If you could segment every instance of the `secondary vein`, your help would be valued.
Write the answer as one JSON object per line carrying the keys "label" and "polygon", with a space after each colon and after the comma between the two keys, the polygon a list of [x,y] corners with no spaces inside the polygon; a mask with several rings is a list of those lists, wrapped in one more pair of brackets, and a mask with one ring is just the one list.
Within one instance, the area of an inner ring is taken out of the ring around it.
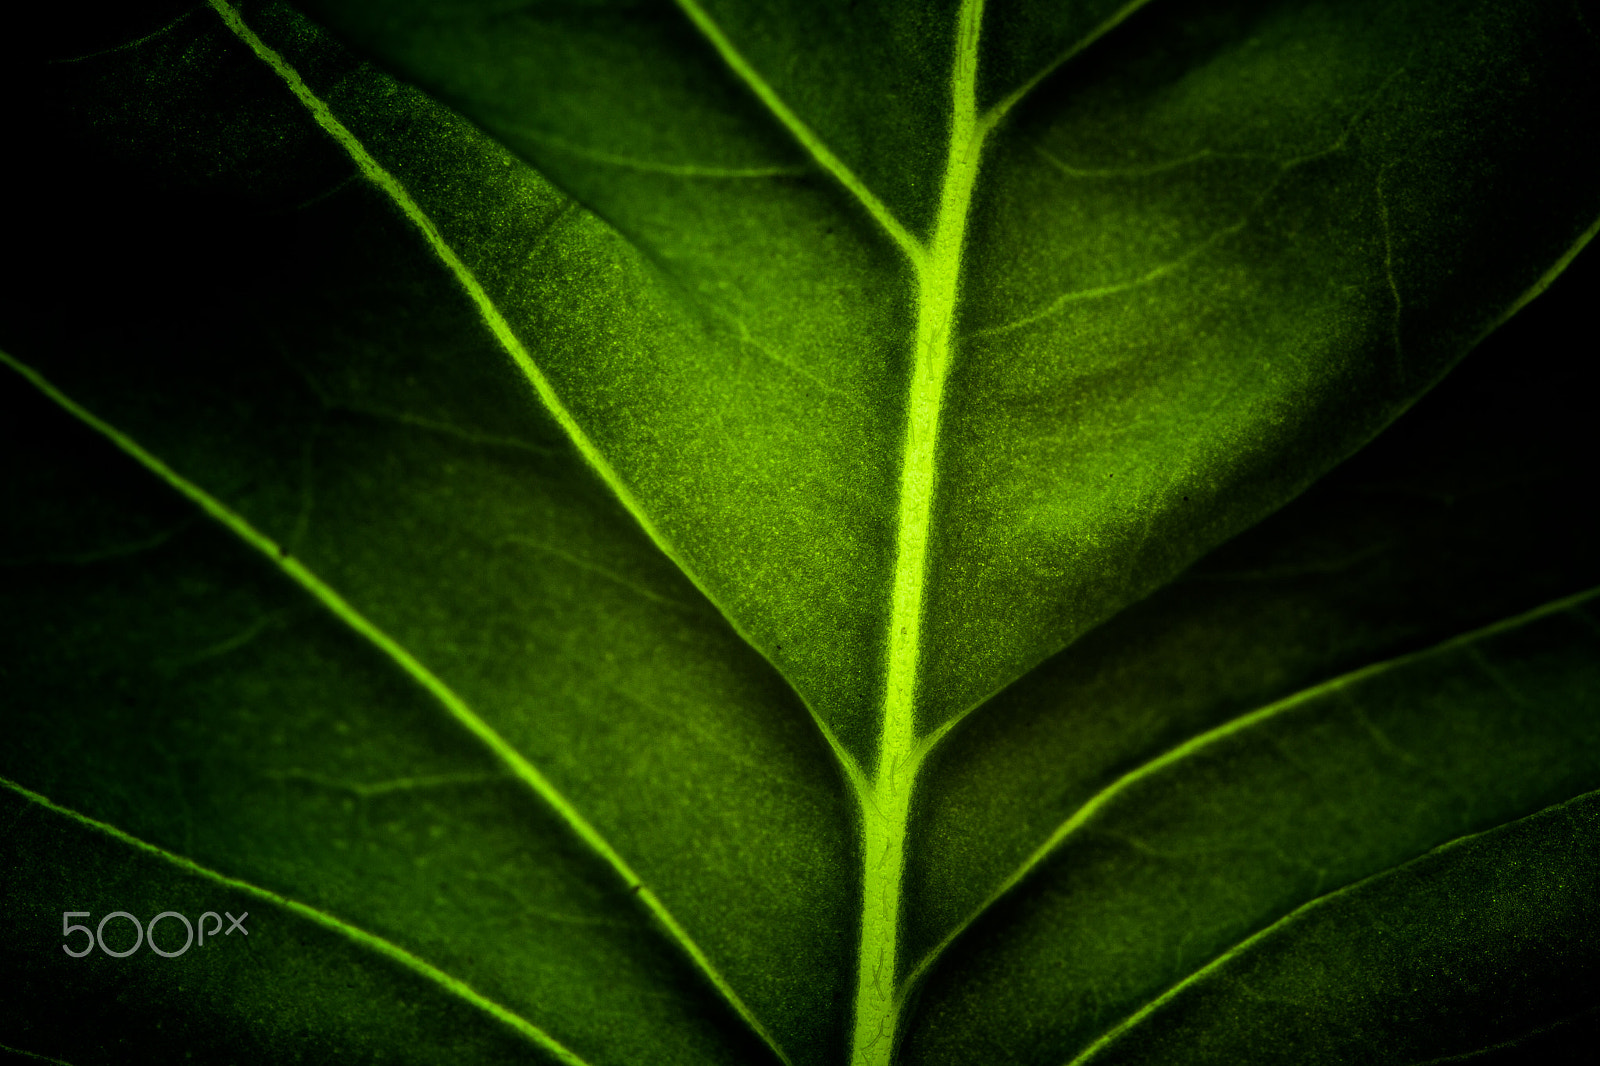
{"label": "secondary vein", "polygon": [[115,826],[75,811],[4,777],[0,777],[0,784],[33,803],[144,852],[158,857],[190,873],[280,907],[334,932],[407,968],[512,1028],[568,1066],[587,1066],[584,1060],[527,1019],[482,995],[465,982],[443,971],[387,940],[304,903],[243,880],[228,876],[135,836]]}
{"label": "secondary vein", "polygon": [[539,796],[591,850],[611,866],[712,985],[781,1058],[788,1060],[702,949],[628,863],[566,797],[549,780],[433,672],[400,643],[365,616],[297,558],[197,484],[186,479],[128,435],[83,407],[28,365],[0,349],[0,360],[60,407],[104,437],[253,548],[314,597],[347,626],[368,641],[435,698],[451,716],[477,738],[511,773]]}
{"label": "secondary vein", "polygon": [[[563,401],[478,279],[399,180],[389,173],[305,82],[296,69],[258,36],[226,0],[207,0],[228,28],[281,78],[321,128],[344,148],[358,168],[400,208],[470,297],[484,322],[580,453],[657,546],[713,604],[717,602],[649,516],[636,496],[566,407]],[[635,893],[734,1010],[785,1064],[789,1061],[782,1048],[653,891],[645,886],[621,858],[590,828],[584,838],[597,848],[602,844],[608,861],[629,881]],[[506,754],[522,758],[506,745]]]}
{"label": "secondary vein", "polygon": [[678,6],[713,46],[724,61],[823,168],[833,175],[858,201],[906,255],[913,265],[920,263],[925,254],[924,246],[867,186],[787,104],[745,58],[697,0],[677,0]]}
{"label": "secondary vein", "polygon": [[729,167],[682,163],[670,163],[628,156],[583,146],[532,127],[510,124],[498,124],[495,129],[513,133],[567,154],[620,168],[680,177],[722,179],[749,179],[804,176],[812,171],[809,166],[763,166]]}
{"label": "secondary vein", "polygon": [[1095,27],[1085,36],[1061,52],[1025,82],[992,107],[983,117],[982,124],[985,130],[992,128],[1002,120],[1006,114],[1052,74],[1149,3],[1152,0],[1131,0]]}
{"label": "secondary vein", "polygon": [[1586,792],[1533,813],[1478,832],[1461,835],[1427,850],[1411,859],[1394,864],[1358,880],[1318,895],[1231,946],[1141,1006],[1100,1036],[1069,1062],[1065,1066],[1084,1066],[1119,1036],[1139,1023],[1194,984],[1222,967],[1270,935],[1297,922],[1307,914],[1379,880],[1431,858],[1503,830],[1509,826],[1536,818],[1600,793]]}
{"label": "secondary vein", "polygon": [[71,1066],[73,1065],[63,1060],[0,1043],[0,1051],[5,1051],[39,1061],[55,1064],[55,1066]]}
{"label": "secondary vein", "polygon": [[396,177],[384,168],[306,83],[295,68],[264,42],[226,0],[207,0],[228,28],[280,77],[320,127],[344,149],[363,175],[389,197],[421,234],[433,252],[463,288],[485,324],[545,407],[585,459],[659,549],[699,586],[696,576],[647,513],[628,485],[574,417],[470,267],[459,257],[431,218]]}
{"label": "secondary vein", "polygon": [[1487,638],[1563,612],[1573,612],[1600,595],[1600,586],[1547,603],[1520,614],[1457,636],[1427,648],[1348,672],[1232,719],[1187,740],[1119,776],[1084,802],[1041,843],[996,889],[922,958],[905,982],[907,990],[920,980],[952,943],[1112,801],[1139,782],[1234,735],[1290,712],[1316,699],[1386,673],[1447,652],[1470,647]]}

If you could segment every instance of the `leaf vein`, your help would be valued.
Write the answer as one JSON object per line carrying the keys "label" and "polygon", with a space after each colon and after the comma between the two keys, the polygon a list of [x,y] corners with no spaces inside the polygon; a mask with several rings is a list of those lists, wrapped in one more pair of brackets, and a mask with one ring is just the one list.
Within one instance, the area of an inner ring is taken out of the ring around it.
{"label": "leaf vein", "polygon": [[745,58],[697,0],[677,0],[678,6],[713,47],[728,66],[814,158],[848,190],[915,266],[921,262],[927,252],[922,242],[912,235],[889,209],[866,185],[787,104]]}
{"label": "leaf vein", "polygon": [[1508,826],[1593,796],[1600,796],[1600,791],[1590,791],[1521,818],[1515,818],[1483,830],[1458,836],[1403,861],[1395,863],[1366,876],[1316,896],[1237,942],[1148,1001],[1104,1033],[1068,1062],[1065,1066],[1082,1066],[1120,1036],[1180,994],[1183,990],[1219,969],[1273,933],[1295,923],[1309,913],[1370,884],[1420,863],[1425,860],[1501,830]]}
{"label": "leaf vein", "polygon": [[627,156],[583,146],[527,126],[497,122],[495,128],[511,132],[566,154],[621,168],[680,177],[723,179],[751,179],[781,177],[801,177],[812,172],[809,167],[772,165],[741,167],[730,167],[677,163],[668,163]]}
{"label": "leaf vein", "polygon": [[1397,373],[1403,378],[1405,367],[1404,348],[1402,338],[1402,318],[1404,307],[1395,272],[1394,237],[1390,216],[1389,202],[1384,187],[1384,180],[1391,166],[1380,167],[1375,182],[1375,196],[1378,206],[1383,237],[1385,278],[1392,300],[1390,328]]}
{"label": "leaf vein", "polygon": [[922,622],[945,386],[957,347],[954,332],[971,201],[982,158],[986,130],[977,119],[976,87],[984,0],[963,0],[957,15],[950,80],[950,129],[934,233],[925,258],[916,264],[916,320],[898,489],[890,610],[884,645],[885,661],[877,758],[867,790],[857,789],[863,832],[862,903],[852,1059],[855,1066],[889,1066],[903,1002],[894,992],[901,961],[899,928],[911,803],[924,752],[917,733],[917,692],[922,666]]}
{"label": "leaf vein", "polygon": [[192,519],[186,519],[174,526],[135,540],[81,552],[49,553],[4,558],[0,558],[0,567],[15,568],[51,565],[64,566],[89,566],[101,563],[126,559],[157,551],[189,528]]}
{"label": "leaf vein", "polygon": [[982,118],[983,129],[993,128],[1020,102],[1052,74],[1148,4],[1151,0],[1131,0],[1121,8],[1099,24],[1086,35],[1063,51],[1020,86],[992,107]]}
{"label": "leaf vein", "polygon": [[660,594],[637,583],[612,570],[567,551],[525,535],[509,535],[499,542],[525,548],[553,556],[573,567],[596,575],[613,584],[627,589],[641,597],[680,610],[693,610],[692,605]]}
{"label": "leaf vein", "polygon": [[[1183,269],[1228,238],[1241,233],[1294,170],[1344,151],[1355,131],[1394,81],[1406,70],[1402,65],[1389,74],[1345,125],[1336,139],[1321,149],[1276,161],[1277,174],[1241,213],[1236,221],[1215,231],[1183,253],[1132,278],[1063,293],[1039,310],[1007,323],[970,332],[968,338],[1004,335],[1053,317],[1074,303],[1116,295],[1153,284]],[[1067,173],[1073,170],[1040,147],[1038,152],[1055,167]],[[1172,163],[1174,167],[1210,156],[1207,149]],[[1383,219],[1387,227],[1387,212]]]}
{"label": "leaf vein", "polygon": [[171,863],[181,869],[282,908],[342,936],[401,965],[502,1022],[570,1066],[587,1066],[584,1060],[527,1019],[479,993],[467,983],[438,968],[396,944],[317,908],[244,880],[227,875],[144,840],[113,825],[75,811],[2,776],[0,783],[25,799],[137,849]]}
{"label": "leaf vein", "polygon": [[[282,79],[320,127],[342,146],[364,175],[386,194],[422,235],[442,264],[450,271],[475,306],[485,324],[545,407],[584,458],[653,542],[700,588],[695,574],[643,508],[635,494],[574,417],[470,267],[458,255],[431,218],[396,177],[383,167],[305,82],[296,69],[266,43],[247,24],[227,0],[207,0],[228,28]],[[703,586],[700,591],[716,602]]]}
{"label": "leaf vein", "polygon": [[483,743],[492,754],[551,808],[595,854],[607,862],[659,922],[671,938],[732,1007],[787,1062],[765,1030],[692,937],[625,860],[600,833],[550,781],[410,651],[368,619],[299,560],[199,486],[187,480],[128,436],[74,401],[30,367],[0,349],[0,359],[74,417],[94,429],[276,565],[350,628],[378,649],[438,701],[453,718]]}
{"label": "leaf vein", "polygon": [[1438,655],[1458,650],[1474,651],[1477,642],[1553,615],[1574,612],[1583,604],[1600,596],[1599,586],[1539,606],[1520,614],[1457,636],[1422,650],[1378,662],[1340,675],[1235,718],[1191,738],[1129,770],[1091,796],[1051,833],[992,893],[926,953],[903,984],[900,995],[903,999],[945,951],[982,916],[1033,872],[1069,838],[1089,824],[1096,814],[1133,785],[1223,740],[1278,717],[1324,695],[1347,692],[1350,686]]}
{"label": "leaf vein", "polygon": [[1410,1064],[1410,1066],[1444,1066],[1449,1063],[1465,1062],[1492,1052],[1512,1048],[1533,1037],[1539,1036],[1580,1019],[1600,1012],[1600,1006],[1582,1010],[1544,1025],[1539,1026],[1508,1039],[1476,1048],[1467,1052],[1436,1058]]}
{"label": "leaf vein", "polygon": [[[281,78],[310,113],[315,121],[345,149],[364,175],[388,195],[423,236],[442,263],[450,270],[476,307],[485,324],[585,460],[653,542],[686,576],[749,646],[757,645],[737,619],[725,608],[650,517],[633,492],[572,415],[473,272],[445,240],[440,230],[395,176],[382,167],[359,140],[310,89],[293,66],[255,34],[226,0],[207,0],[229,29]],[[690,952],[734,1008],[784,1062],[789,1058],[696,947]],[[807,711],[849,777],[858,777],[853,760],[821,717],[807,704]],[[675,935],[688,935],[661,911],[657,914]],[[654,895],[642,889],[641,898],[653,901]]]}
{"label": "leaf vein", "polygon": [[196,7],[187,9],[164,25],[150,32],[132,40],[124,42],[114,46],[78,56],[50,61],[52,65],[60,65],[77,63],[134,49],[168,33],[199,9]]}

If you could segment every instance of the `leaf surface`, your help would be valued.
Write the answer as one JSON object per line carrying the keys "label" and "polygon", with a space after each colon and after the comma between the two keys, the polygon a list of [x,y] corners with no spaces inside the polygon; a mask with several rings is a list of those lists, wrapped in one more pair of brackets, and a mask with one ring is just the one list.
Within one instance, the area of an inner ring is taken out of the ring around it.
{"label": "leaf surface", "polygon": [[[996,81],[982,82],[983,10],[965,6],[973,30],[957,49],[959,12],[912,4],[810,18],[814,5],[717,6],[557,5],[316,3],[312,9],[478,122],[652,256],[702,318],[735,321],[725,334],[682,337],[656,323],[628,346],[545,344],[538,355],[559,392],[712,594],[865,763],[872,762],[897,555],[906,426],[926,435],[923,476],[940,485],[927,535],[925,666],[917,678],[919,732],[942,724],[1288,498],[1375,433],[1496,322],[1600,214],[1581,193],[1559,218],[1536,183],[1570,172],[1589,142],[1559,123],[1593,52],[1570,8],[1368,4],[1157,5],[1127,15],[1107,3],[993,42],[1029,58],[989,59]],[[715,179],[616,163],[594,137],[631,135],[653,163],[808,169],[809,173]],[[769,350],[859,401],[832,402],[751,355],[737,321]],[[981,169],[960,189],[942,164],[965,107]],[[947,336],[949,386],[927,397],[916,368],[941,362],[918,347],[921,328]],[[938,166],[852,136],[871,113],[873,130],[938,148]],[[1467,117],[1519,83],[1521,121],[1484,128]],[[934,280],[957,270],[963,301],[932,322]],[[948,205],[971,240],[941,247],[934,216],[946,199]],[[758,410],[763,432],[711,440],[712,426]],[[918,187],[916,196],[877,192],[866,158]],[[1002,112],[1027,63],[1056,73]],[[860,88],[841,68],[915,88],[899,95]],[[1466,178],[1511,159],[1527,184]],[[931,258],[897,253],[894,224]],[[627,328],[602,317],[568,327],[579,333]],[[1487,258],[1495,273],[1456,266]],[[620,381],[639,393],[617,404]]]}
{"label": "leaf surface", "polygon": [[[1548,1050],[1585,1026],[1594,986],[1592,791],[1600,787],[1591,509],[1573,492],[1594,459],[1576,386],[1543,351],[1563,326],[1515,323],[1375,444],[1310,490],[1554,278],[1594,231],[1594,42],[1586,9],[1563,4],[855,5],[310,3],[306,8],[379,63],[371,66],[291,9],[217,2],[192,10],[121,9],[30,42],[16,139],[36,164],[7,180],[54,225],[23,234],[0,320],[7,454],[5,646],[10,967],[28,981],[0,1019],[0,1045],[71,1062],[168,1060],[179,1046],[262,1061],[846,1062],[1365,1061]],[[55,920],[80,898],[95,912],[252,908],[261,933],[173,960],[56,957]],[[1424,975],[1490,968],[1487,984],[1445,979],[1402,1011]],[[86,1026],[66,1005],[114,997]]]}

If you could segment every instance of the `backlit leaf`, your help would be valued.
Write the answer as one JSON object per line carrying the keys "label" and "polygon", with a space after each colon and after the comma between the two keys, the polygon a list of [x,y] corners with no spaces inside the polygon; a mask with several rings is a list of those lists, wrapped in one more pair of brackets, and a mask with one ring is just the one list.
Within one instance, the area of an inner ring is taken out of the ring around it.
{"label": "backlit leaf", "polygon": [[[300,7],[213,2],[60,11],[8,44],[13,244],[0,318],[4,632],[5,968],[22,979],[0,1010],[0,1046],[57,1061],[744,1063],[836,1064],[1560,1061],[1595,1031],[1600,768],[1592,415],[1574,350],[1595,279],[1587,256],[1525,313],[1596,232],[1600,41],[1590,4],[1279,0],[875,3],[309,1]],[[250,929],[172,957],[62,953],[61,913],[250,911]]]}

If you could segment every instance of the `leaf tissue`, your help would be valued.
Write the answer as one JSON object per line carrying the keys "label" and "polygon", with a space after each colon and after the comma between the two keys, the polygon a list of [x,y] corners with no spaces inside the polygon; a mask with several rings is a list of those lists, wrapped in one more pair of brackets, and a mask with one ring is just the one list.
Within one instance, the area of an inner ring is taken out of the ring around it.
{"label": "leaf tissue", "polygon": [[[1591,2],[1422,0],[312,0],[148,2],[53,9],[5,42],[12,231],[0,312],[0,426],[7,462],[0,549],[5,997],[0,1049],[24,1062],[1108,1065],[1582,1062],[1600,1036],[1600,541],[1586,345],[1597,267],[1580,251],[1600,227],[1600,13]],[[173,955],[184,924],[207,912],[250,915],[244,926]]]}

